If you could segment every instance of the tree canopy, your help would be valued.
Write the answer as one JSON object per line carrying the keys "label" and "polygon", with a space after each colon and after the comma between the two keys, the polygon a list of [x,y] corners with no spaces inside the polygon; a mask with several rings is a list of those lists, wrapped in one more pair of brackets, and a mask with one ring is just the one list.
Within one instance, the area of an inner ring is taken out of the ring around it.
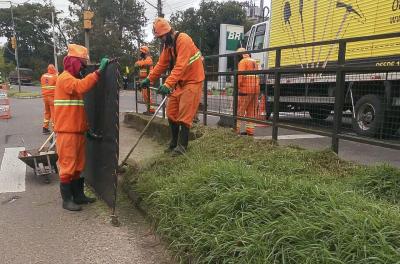
{"label": "tree canopy", "polygon": [[246,14],[242,6],[242,4],[236,1],[221,2],[213,1],[207,1],[203,0],[198,9],[190,8],[183,11],[179,11],[172,14],[170,19],[172,24],[176,30],[189,34],[193,39],[196,44],[201,50],[204,55],[208,55],[217,54],[219,50],[219,36],[220,24],[224,24],[244,25],[246,31],[250,26],[250,25],[246,18]]}

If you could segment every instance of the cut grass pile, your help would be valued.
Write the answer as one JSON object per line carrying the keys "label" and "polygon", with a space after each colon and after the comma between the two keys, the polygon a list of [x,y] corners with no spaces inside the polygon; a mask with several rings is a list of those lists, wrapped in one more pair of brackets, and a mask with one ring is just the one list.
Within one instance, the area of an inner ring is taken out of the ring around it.
{"label": "cut grass pile", "polygon": [[277,147],[268,142],[239,137],[225,130],[206,129],[203,137],[193,142],[187,156],[176,158],[165,156],[159,157],[155,163],[144,168],[125,182],[143,197],[143,205],[158,230],[183,263],[392,263],[400,263],[400,209],[396,204],[400,198],[400,175],[398,170],[385,165],[371,168],[342,161],[329,151],[315,152],[292,147]]}

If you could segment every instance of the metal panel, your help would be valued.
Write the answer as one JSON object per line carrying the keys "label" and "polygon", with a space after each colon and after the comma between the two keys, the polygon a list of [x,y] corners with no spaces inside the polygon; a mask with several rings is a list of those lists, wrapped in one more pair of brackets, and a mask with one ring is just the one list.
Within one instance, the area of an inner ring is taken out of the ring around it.
{"label": "metal panel", "polygon": [[[86,165],[84,173],[87,182],[95,191],[110,207],[115,208],[117,180],[116,170],[118,166],[119,140],[119,88],[118,79],[119,73],[115,64],[110,64],[102,76],[95,88],[88,92],[85,96],[85,107],[89,125],[92,136],[88,136],[86,148]],[[98,135],[102,137],[97,138],[93,135]],[[91,72],[95,69],[91,67]]]}

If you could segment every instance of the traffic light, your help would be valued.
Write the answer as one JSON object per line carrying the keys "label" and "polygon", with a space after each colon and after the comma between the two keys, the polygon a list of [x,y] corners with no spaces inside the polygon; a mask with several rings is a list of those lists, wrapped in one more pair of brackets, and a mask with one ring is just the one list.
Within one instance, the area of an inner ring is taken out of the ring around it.
{"label": "traffic light", "polygon": [[92,19],[94,16],[94,12],[90,11],[86,10],[88,11],[84,11],[84,29],[87,29],[88,30],[92,28],[93,27],[92,23]]}
{"label": "traffic light", "polygon": [[16,49],[17,45],[16,37],[14,36],[12,36],[11,39],[11,45],[13,49]]}

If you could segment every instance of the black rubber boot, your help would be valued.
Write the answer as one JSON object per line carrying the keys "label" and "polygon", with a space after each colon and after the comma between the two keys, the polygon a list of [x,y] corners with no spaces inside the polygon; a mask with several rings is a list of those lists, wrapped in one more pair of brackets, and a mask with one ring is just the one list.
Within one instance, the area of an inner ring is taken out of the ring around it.
{"label": "black rubber boot", "polygon": [[178,139],[180,127],[179,124],[175,123],[170,120],[169,119],[169,124],[171,131],[171,140],[168,147],[165,151],[166,152],[171,152],[177,147],[178,143]]}
{"label": "black rubber boot", "polygon": [[182,154],[186,153],[187,147],[188,147],[189,135],[190,128],[186,127],[185,125],[181,125],[180,128],[179,138],[179,142],[177,146],[174,149],[172,155],[173,156],[184,155]]}
{"label": "black rubber boot", "polygon": [[79,179],[71,181],[73,199],[76,204],[84,204],[93,203],[97,200],[95,198],[87,197],[84,192],[84,178],[79,178]]}
{"label": "black rubber boot", "polygon": [[42,134],[46,135],[50,134],[50,130],[47,128],[43,127]]}
{"label": "black rubber boot", "polygon": [[63,208],[70,211],[79,211],[82,209],[81,206],[80,206],[75,203],[74,204],[72,193],[72,188],[71,184],[61,183],[60,184],[60,190],[63,201]]}

